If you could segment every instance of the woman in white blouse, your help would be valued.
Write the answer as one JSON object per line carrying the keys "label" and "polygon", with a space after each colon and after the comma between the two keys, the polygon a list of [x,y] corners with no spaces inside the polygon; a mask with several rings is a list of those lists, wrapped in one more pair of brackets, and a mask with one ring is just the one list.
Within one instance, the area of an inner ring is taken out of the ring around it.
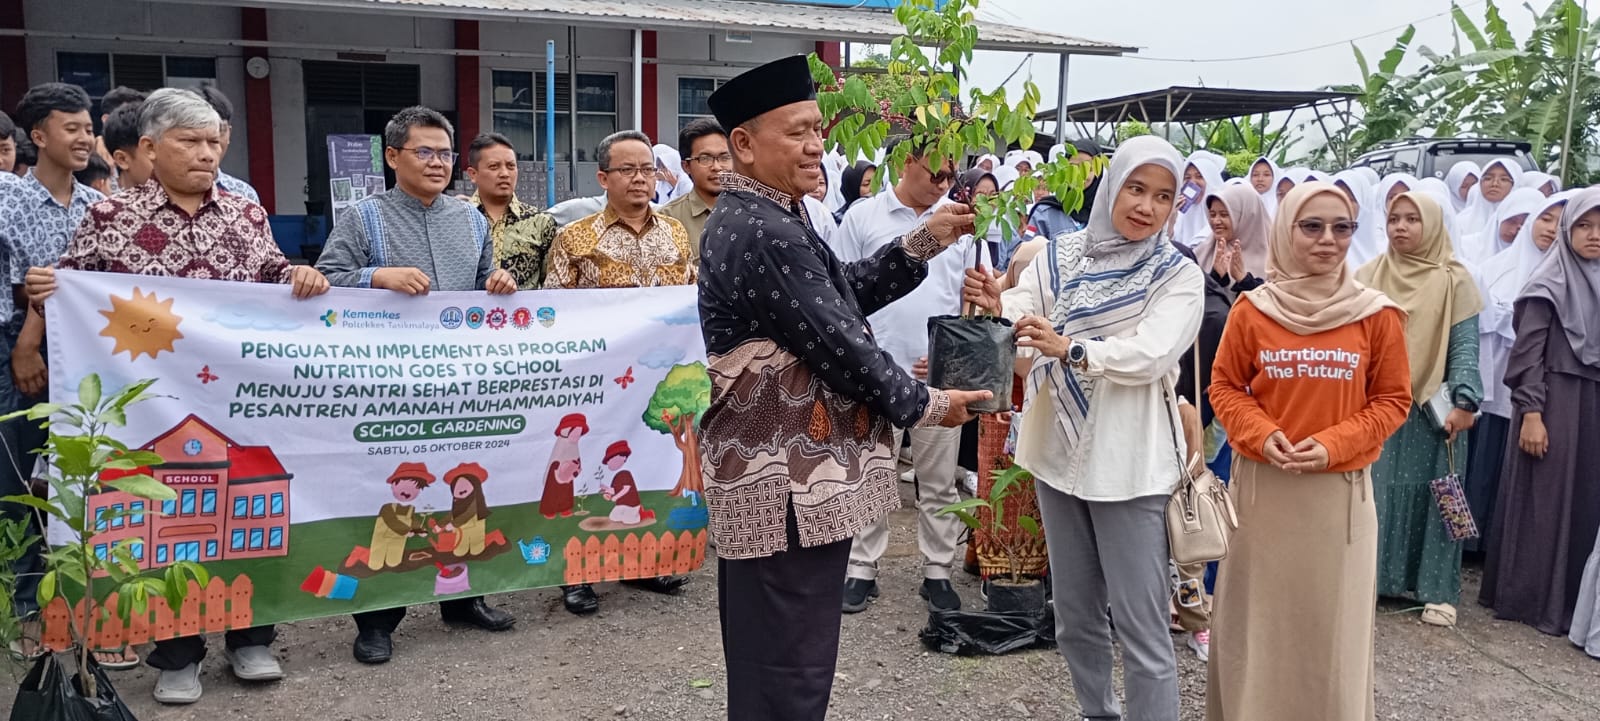
{"label": "woman in white blouse", "polygon": [[[1119,147],[1096,197],[1088,229],[1052,239],[1002,297],[993,285],[985,302],[1016,322],[1017,347],[1033,357],[1015,462],[1035,475],[1051,565],[1058,647],[1069,666],[1083,717],[1175,721],[1179,717],[1176,662],[1168,628],[1169,555],[1163,508],[1180,479],[1179,457],[1187,455],[1178,436],[1174,386],[1180,362],[1198,334],[1203,308],[1204,279],[1199,267],[1178,253],[1161,232],[1173,212],[1183,160],[1169,143],[1146,135]],[[1113,651],[1108,605],[1122,643],[1128,712],[1121,713],[1112,679]]]}

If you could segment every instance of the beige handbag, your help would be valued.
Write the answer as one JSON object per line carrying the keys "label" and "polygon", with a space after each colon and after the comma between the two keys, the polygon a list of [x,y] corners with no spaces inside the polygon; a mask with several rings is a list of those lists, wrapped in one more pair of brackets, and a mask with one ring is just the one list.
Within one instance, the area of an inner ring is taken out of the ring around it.
{"label": "beige handbag", "polygon": [[[1231,534],[1238,526],[1236,510],[1227,489],[1202,462],[1202,449],[1192,449],[1189,462],[1185,463],[1181,455],[1178,457],[1181,477],[1178,487],[1166,505],[1165,512],[1171,558],[1179,565],[1219,561],[1227,556]],[[1163,390],[1171,422],[1174,449],[1178,449],[1181,424],[1174,412],[1176,398],[1164,379]],[[1200,382],[1200,355],[1197,341],[1195,347],[1195,401],[1197,409],[1202,401]]]}

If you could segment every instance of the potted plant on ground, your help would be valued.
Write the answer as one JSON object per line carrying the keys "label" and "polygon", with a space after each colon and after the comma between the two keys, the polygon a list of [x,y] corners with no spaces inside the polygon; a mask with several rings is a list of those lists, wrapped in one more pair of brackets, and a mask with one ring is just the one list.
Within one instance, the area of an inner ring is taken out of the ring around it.
{"label": "potted plant on ground", "polygon": [[[115,520],[152,510],[135,511],[130,504],[119,512],[105,506],[90,514],[90,499],[97,494],[119,492],[144,501],[154,510],[156,503],[176,499],[174,491],[144,471],[164,462],[159,453],[133,449],[110,435],[110,429],[125,427],[128,407],[154,397],[146,392],[155,380],[142,380],[108,395],[102,393],[100,377],[91,374],[79,384],[76,404],[45,403],[0,417],[0,422],[21,418],[43,423],[49,434],[40,452],[46,462],[43,480],[51,490],[48,499],[25,494],[0,500],[30,507],[40,518],[40,525],[53,524],[62,543],[45,549],[45,571],[39,582],[39,606],[46,609],[58,596],[68,601],[69,648],[40,656],[19,689],[16,709],[31,708],[42,714],[29,719],[132,718],[93,657],[98,625],[106,622],[125,623],[136,614],[147,613],[151,597],[164,597],[171,608],[180,608],[192,582],[204,587],[210,576],[198,563],[182,561],[149,572],[141,568],[141,539],[123,539],[99,551],[93,540]],[[115,593],[115,606],[106,602]]]}
{"label": "potted plant on ground", "polygon": [[[992,612],[1038,612],[1045,605],[1045,587],[1042,579],[1023,572],[1022,553],[1024,545],[1042,534],[1038,520],[1026,514],[1015,514],[1015,529],[1008,528],[1005,523],[1010,504],[1017,502],[1019,495],[1033,493],[1033,475],[1020,466],[1013,464],[1004,469],[993,471],[994,482],[987,497],[973,497],[945,507],[938,513],[957,516],[973,533],[985,532],[994,546],[1000,550],[1006,559],[1008,573],[988,580],[988,610]],[[1019,529],[1023,534],[1012,533]]]}

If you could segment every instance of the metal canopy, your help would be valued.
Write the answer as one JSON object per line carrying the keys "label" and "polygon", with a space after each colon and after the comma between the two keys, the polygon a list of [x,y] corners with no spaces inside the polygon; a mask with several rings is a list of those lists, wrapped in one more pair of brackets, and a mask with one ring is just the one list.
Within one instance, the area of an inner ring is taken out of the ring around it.
{"label": "metal canopy", "polygon": [[[1067,121],[1078,123],[1119,122],[1135,119],[1146,122],[1195,123],[1269,113],[1288,111],[1317,105],[1355,99],[1358,95],[1328,91],[1269,91],[1176,86],[1166,89],[1068,105]],[[1059,113],[1056,108],[1038,113],[1038,121],[1054,121]]]}

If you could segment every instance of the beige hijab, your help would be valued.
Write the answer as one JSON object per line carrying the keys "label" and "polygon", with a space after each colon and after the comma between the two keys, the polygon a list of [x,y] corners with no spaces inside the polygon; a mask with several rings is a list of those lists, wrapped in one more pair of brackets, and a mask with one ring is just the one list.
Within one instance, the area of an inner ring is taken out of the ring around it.
{"label": "beige hijab", "polygon": [[1386,252],[1368,263],[1357,272],[1358,281],[1384,293],[1407,312],[1406,332],[1414,398],[1423,400],[1433,396],[1444,380],[1452,326],[1478,314],[1484,308],[1477,286],[1469,270],[1455,258],[1452,244],[1445,226],[1443,209],[1431,196],[1420,192],[1408,192],[1396,197],[1389,210],[1403,198],[1418,207],[1422,221],[1422,244],[1412,253],[1400,253],[1391,241]]}
{"label": "beige hijab", "polygon": [[1382,293],[1356,282],[1346,264],[1342,263],[1332,272],[1316,275],[1307,270],[1302,259],[1295,256],[1293,249],[1293,235],[1301,210],[1311,198],[1324,194],[1338,198],[1352,221],[1357,215],[1347,195],[1333,184],[1316,181],[1298,184],[1285,196],[1274,222],[1269,242],[1268,283],[1246,294],[1254,306],[1285,328],[1298,335],[1311,335],[1342,327],[1370,317],[1386,307],[1400,307]]}
{"label": "beige hijab", "polygon": [[[1265,277],[1268,252],[1269,216],[1259,194],[1247,185],[1226,185],[1208,194],[1206,199],[1208,207],[1212,198],[1218,199],[1227,208],[1231,221],[1235,238],[1239,241],[1243,256],[1245,271],[1258,277]],[[1212,271],[1217,249],[1217,242],[1214,232],[1207,239],[1194,248],[1197,263],[1208,273]]]}

